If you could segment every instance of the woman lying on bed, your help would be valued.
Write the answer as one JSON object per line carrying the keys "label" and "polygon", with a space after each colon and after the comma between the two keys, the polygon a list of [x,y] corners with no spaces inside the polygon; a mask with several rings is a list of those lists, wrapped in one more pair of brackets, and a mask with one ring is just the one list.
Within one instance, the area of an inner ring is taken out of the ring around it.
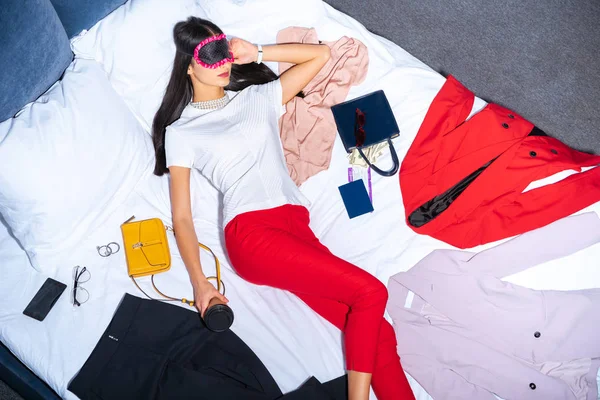
{"label": "woman lying on bed", "polygon": [[[319,314],[344,332],[350,399],[368,399],[370,383],[380,400],[397,400],[414,398],[400,364],[393,329],[383,318],[387,297],[386,287],[369,273],[333,255],[317,238],[309,227],[308,202],[288,174],[279,136],[278,121],[285,104],[303,89],[328,61],[331,53],[326,45],[286,44],[261,47],[238,38],[228,41],[222,31],[210,21],[192,17],[174,26],[175,56],[173,70],[161,105],[153,121],[153,138],[156,154],[155,175],[170,173],[172,215],[177,244],[193,285],[195,303],[202,316],[211,301],[228,301],[206,278],[202,271],[191,210],[190,189],[190,170],[195,167],[222,192],[226,248],[232,264],[239,275],[252,283],[284,289],[297,295]],[[262,61],[286,62],[296,64],[278,77]]]}

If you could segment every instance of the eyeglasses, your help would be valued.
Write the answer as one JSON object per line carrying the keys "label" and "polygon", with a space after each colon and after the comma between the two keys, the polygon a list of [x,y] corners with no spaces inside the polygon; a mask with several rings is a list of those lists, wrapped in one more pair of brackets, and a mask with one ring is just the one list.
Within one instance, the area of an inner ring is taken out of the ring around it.
{"label": "eyeglasses", "polygon": [[71,299],[73,306],[79,306],[84,303],[89,299],[89,292],[80,285],[90,280],[91,274],[86,267],[75,266],[73,269],[73,289]]}
{"label": "eyeglasses", "polygon": [[115,242],[111,242],[106,245],[96,247],[99,255],[103,257],[107,257],[113,254],[118,252],[120,249],[120,245]]}
{"label": "eyeglasses", "polygon": [[364,127],[366,121],[366,117],[364,113],[357,107],[355,114],[355,125],[354,132],[356,143],[356,147],[362,147],[366,139],[366,133]]}

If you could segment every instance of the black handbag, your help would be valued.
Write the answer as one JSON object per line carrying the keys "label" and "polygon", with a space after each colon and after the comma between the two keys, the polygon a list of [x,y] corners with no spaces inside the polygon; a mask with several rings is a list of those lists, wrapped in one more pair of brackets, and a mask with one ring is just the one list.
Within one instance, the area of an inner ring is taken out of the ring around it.
{"label": "black handbag", "polygon": [[[393,176],[399,169],[399,161],[391,139],[399,136],[399,128],[388,101],[383,90],[379,90],[360,97],[335,105],[331,107],[336,125],[346,151],[350,154],[355,148],[374,171],[383,176]],[[388,142],[394,164],[392,168],[386,171],[380,169],[371,163],[364,154],[362,149],[386,141]]]}

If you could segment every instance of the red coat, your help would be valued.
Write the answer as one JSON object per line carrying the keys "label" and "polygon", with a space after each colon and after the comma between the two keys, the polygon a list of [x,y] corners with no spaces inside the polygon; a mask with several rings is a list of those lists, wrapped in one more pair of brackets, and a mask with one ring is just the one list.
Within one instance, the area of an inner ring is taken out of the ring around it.
{"label": "red coat", "polygon": [[578,211],[600,200],[600,167],[572,175],[558,182],[523,192],[530,183],[568,169],[581,171],[581,167],[600,165],[600,157],[573,150],[556,139],[546,136],[531,136],[533,124],[510,110],[495,104],[490,104],[466,121],[474,102],[474,94],[450,75],[430,106],[416,137],[402,163],[399,176],[407,223],[417,233],[429,235],[460,248],[467,248],[523,233],[545,225]]}

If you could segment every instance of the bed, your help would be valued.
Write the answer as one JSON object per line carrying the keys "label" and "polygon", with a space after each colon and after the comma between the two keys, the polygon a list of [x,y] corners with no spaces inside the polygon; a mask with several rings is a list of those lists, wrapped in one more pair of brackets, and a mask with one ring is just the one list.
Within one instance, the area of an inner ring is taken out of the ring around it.
{"label": "bed", "polygon": [[[67,386],[89,355],[109,322],[124,293],[141,296],[127,275],[122,252],[106,258],[98,257],[95,246],[121,240],[118,225],[134,214],[138,218],[160,217],[169,224],[170,215],[167,178],[153,177],[147,132],[168,78],[172,52],[170,31],[174,22],[193,14],[213,20],[229,35],[242,37],[260,43],[274,43],[277,31],[289,26],[314,26],[321,40],[335,40],[344,34],[361,40],[369,49],[370,64],[366,81],[350,90],[349,98],[384,88],[402,132],[394,143],[400,159],[406,154],[431,101],[446,79],[393,43],[368,31],[358,22],[320,1],[240,0],[165,2],[161,0],[130,0],[88,29],[70,39],[75,58],[62,79],[75,92],[84,93],[89,79],[106,80],[114,92],[106,96],[118,96],[131,114],[119,116],[122,125],[146,132],[127,143],[115,135],[115,146],[137,146],[139,154],[120,153],[115,162],[130,154],[128,165],[117,168],[111,174],[127,172],[119,183],[102,182],[109,187],[114,184],[116,196],[93,203],[107,206],[92,212],[78,203],[93,200],[80,193],[81,200],[73,203],[65,218],[78,213],[87,216],[82,226],[56,223],[52,234],[64,237],[58,252],[48,240],[41,248],[26,252],[3,220],[0,226],[0,257],[3,272],[0,282],[0,339],[14,355],[63,398],[76,399]],[[227,260],[220,231],[219,195],[200,175],[193,175],[194,218],[199,240],[211,247],[222,262],[222,276],[227,285],[227,295],[237,317],[231,329],[250,346],[267,367],[284,392],[291,391],[312,375],[323,381],[335,378],[344,372],[341,336],[337,329],[314,313],[299,299],[287,292],[247,283],[235,274]],[[311,202],[311,228],[332,252],[367,270],[385,283],[394,273],[407,270],[432,250],[452,247],[432,238],[416,234],[405,225],[398,179],[373,176],[374,213],[349,220],[337,188],[347,181],[347,158],[339,137],[335,144],[329,169],[312,177],[300,187]],[[600,245],[596,245],[569,257],[544,264],[508,278],[512,282],[536,289],[568,290],[600,287]],[[48,275],[70,285],[73,265],[86,265],[93,278],[85,286],[91,295],[89,301],[77,308],[70,304],[68,295],[63,295],[45,321],[41,323],[23,316],[22,311]],[[173,259],[172,270],[155,278],[158,286],[166,292],[190,298],[191,294],[186,272],[173,239],[169,237]],[[80,151],[103,151],[104,142],[88,143],[79,138]],[[431,399],[424,389],[409,376],[417,400]],[[43,96],[23,112],[32,113],[52,98]],[[564,178],[569,171],[532,184],[538,186]],[[76,101],[84,108],[87,96],[81,99],[64,94],[65,102]],[[109,105],[98,105],[102,120],[112,111]],[[486,103],[478,98],[472,111],[480,109]],[[384,156],[381,163],[384,168],[392,162],[390,156]],[[581,211],[600,211],[599,203]],[[65,92],[57,81],[50,90]],[[106,171],[92,171],[99,177],[105,176]],[[141,279],[142,287],[149,288],[149,281]],[[98,188],[94,185],[89,185],[90,194]],[[202,264],[211,265],[208,256]]]}

